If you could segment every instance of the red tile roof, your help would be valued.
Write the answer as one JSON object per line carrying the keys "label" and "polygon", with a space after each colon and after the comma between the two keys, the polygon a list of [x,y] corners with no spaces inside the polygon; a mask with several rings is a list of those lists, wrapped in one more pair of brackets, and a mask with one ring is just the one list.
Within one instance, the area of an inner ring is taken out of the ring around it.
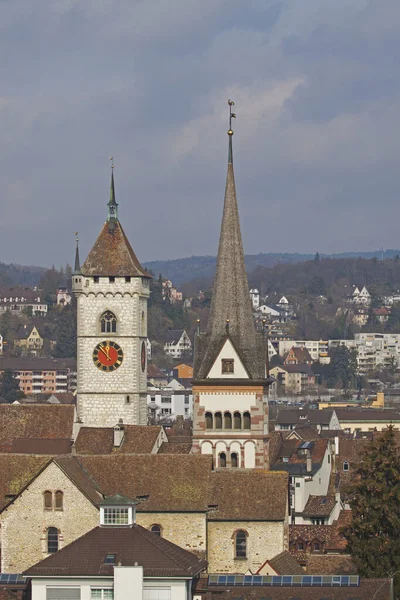
{"label": "red tile roof", "polygon": [[64,439],[72,438],[75,407],[73,405],[49,404],[44,405],[40,404],[29,405],[25,404],[0,404],[0,449],[3,444],[10,444],[11,440],[24,438],[35,439],[41,438],[48,439]]}

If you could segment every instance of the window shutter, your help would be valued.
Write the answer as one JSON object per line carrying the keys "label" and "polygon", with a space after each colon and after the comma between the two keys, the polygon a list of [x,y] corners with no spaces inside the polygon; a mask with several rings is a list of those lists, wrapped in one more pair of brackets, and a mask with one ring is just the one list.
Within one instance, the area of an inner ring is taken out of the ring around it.
{"label": "window shutter", "polygon": [[64,587],[60,588],[46,588],[46,600],[80,600],[81,596],[81,592],[80,588],[75,588]]}

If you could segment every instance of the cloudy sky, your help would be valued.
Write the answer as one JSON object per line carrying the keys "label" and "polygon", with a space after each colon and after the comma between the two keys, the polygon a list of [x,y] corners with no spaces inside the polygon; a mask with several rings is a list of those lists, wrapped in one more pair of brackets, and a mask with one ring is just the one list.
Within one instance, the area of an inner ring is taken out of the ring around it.
{"label": "cloudy sky", "polygon": [[117,199],[120,205],[120,218],[141,261],[216,253],[226,173],[228,113],[227,98],[235,99],[236,117],[234,143],[235,168],[245,252],[332,252],[400,247],[400,0],[0,0],[0,261],[41,265],[62,264],[73,259],[75,229],[80,231],[82,254],[86,255],[105,219],[110,177],[109,156],[114,155]]}

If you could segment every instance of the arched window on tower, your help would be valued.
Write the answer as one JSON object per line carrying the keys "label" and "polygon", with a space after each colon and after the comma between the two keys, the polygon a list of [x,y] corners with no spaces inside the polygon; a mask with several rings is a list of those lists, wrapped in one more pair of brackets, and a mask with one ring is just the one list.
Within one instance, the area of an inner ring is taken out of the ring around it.
{"label": "arched window on tower", "polygon": [[213,416],[211,412],[206,412],[205,416],[206,424],[206,429],[213,429]]}
{"label": "arched window on tower", "polygon": [[232,429],[232,416],[230,412],[225,412],[224,415],[224,429]]}
{"label": "arched window on tower", "polygon": [[245,412],[243,415],[243,429],[245,429],[247,430],[251,428],[251,417],[249,412]]}
{"label": "arched window on tower", "polygon": [[232,452],[234,453],[231,453],[231,467],[233,468],[237,468],[238,466],[238,454],[236,452]]}
{"label": "arched window on tower", "polygon": [[58,510],[63,510],[63,492],[61,491],[56,491],[55,494],[55,509]]}
{"label": "arched window on tower", "polygon": [[116,333],[117,329],[117,320],[114,314],[110,311],[107,311],[102,314],[100,321],[101,327],[101,332],[104,333]]}
{"label": "arched window on tower", "polygon": [[44,509],[47,510],[52,510],[53,508],[53,501],[52,492],[50,491],[46,491],[43,493],[44,503]]}
{"label": "arched window on tower", "polygon": [[215,429],[222,429],[222,415],[220,412],[216,412],[218,413],[215,413]]}
{"label": "arched window on tower", "polygon": [[59,543],[59,533],[57,528],[53,527],[49,527],[47,531],[47,552],[50,553],[54,553],[58,551]]}
{"label": "arched window on tower", "polygon": [[226,454],[225,452],[221,452],[219,455],[219,467],[224,468],[226,467]]}
{"label": "arched window on tower", "polygon": [[240,430],[242,427],[242,420],[241,415],[239,412],[235,412],[234,415],[234,429],[236,430]]}

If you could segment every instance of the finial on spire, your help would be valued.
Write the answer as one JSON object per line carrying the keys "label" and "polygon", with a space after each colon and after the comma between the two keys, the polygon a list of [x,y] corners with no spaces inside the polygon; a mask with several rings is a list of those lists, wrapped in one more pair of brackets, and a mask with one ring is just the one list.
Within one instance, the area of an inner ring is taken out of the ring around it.
{"label": "finial on spire", "polygon": [[78,231],[74,232],[76,244],[75,261],[74,269],[74,273],[79,273],[80,271],[80,267],[79,248],[79,242]]}
{"label": "finial on spire", "polygon": [[111,172],[110,198],[108,204],[108,215],[109,229],[112,231],[114,228],[115,222],[118,220],[117,213],[118,204],[116,203],[115,196],[114,177],[113,173],[114,167],[113,156],[110,156],[111,166],[112,171]]}
{"label": "finial on spire", "polygon": [[232,164],[233,162],[232,139],[233,133],[234,133],[232,129],[232,118],[236,118],[236,113],[232,112],[232,106],[234,106],[234,102],[230,99],[228,101],[229,109],[230,113],[229,114],[229,129],[227,133],[228,133],[229,139],[228,162],[228,164]]}

